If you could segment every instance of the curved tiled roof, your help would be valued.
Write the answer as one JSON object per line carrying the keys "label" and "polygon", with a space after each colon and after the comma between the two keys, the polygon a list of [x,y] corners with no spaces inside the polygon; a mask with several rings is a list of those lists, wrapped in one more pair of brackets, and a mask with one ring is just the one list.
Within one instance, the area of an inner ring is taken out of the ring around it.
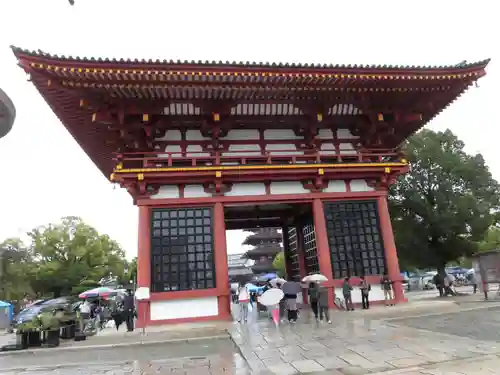
{"label": "curved tiled roof", "polygon": [[0,88],[0,138],[4,137],[11,129],[13,125],[15,119],[16,113],[14,104],[4,91]]}
{"label": "curved tiled roof", "polygon": [[[355,96],[373,96],[380,102],[385,102],[401,107],[410,106],[417,101],[421,104],[428,103],[420,121],[412,122],[411,126],[399,129],[398,137],[402,140],[421,127],[450,104],[478,79],[485,75],[485,68],[490,60],[442,66],[347,65],[260,63],[236,62],[112,59],[71,57],[48,54],[42,51],[30,51],[12,47],[21,67],[29,74],[31,81],[75,139],[107,177],[113,170],[114,164],[112,157],[117,145],[107,142],[110,135],[108,129],[95,119],[95,108],[104,103],[133,105],[140,103],[161,107],[163,115],[170,116],[175,114],[165,112],[166,107],[170,108],[172,103],[192,108],[192,103],[229,100],[249,104],[275,101],[286,104],[315,100],[327,102],[333,101],[353,107],[360,103],[353,102]],[[88,105],[87,98],[97,103]]]}
{"label": "curved tiled roof", "polygon": [[53,60],[57,60],[63,62],[108,64],[119,65],[166,65],[170,66],[181,65],[194,65],[206,67],[239,67],[252,68],[303,69],[346,70],[403,70],[407,71],[424,70],[453,70],[457,69],[464,70],[484,67],[489,63],[490,59],[486,59],[475,62],[470,62],[464,61],[454,65],[384,65],[333,64],[297,63],[290,63],[227,61],[192,60],[152,59],[97,58],[91,57],[69,56],[46,53],[40,50],[36,51],[24,49],[14,46],[10,46],[16,56],[22,55]]}

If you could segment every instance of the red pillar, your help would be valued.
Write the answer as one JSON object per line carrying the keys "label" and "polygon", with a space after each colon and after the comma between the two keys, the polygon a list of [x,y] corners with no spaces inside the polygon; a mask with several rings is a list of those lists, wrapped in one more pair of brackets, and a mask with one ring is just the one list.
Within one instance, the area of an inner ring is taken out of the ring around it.
{"label": "red pillar", "polygon": [[[151,247],[150,242],[151,208],[148,206],[139,206],[138,241],[137,272],[137,287],[146,287],[151,288]],[[150,320],[150,308],[149,301],[138,301],[137,314],[138,317],[137,322],[137,327],[140,328],[144,327]]]}
{"label": "red pillar", "polygon": [[[322,274],[330,280],[333,280],[333,276],[330,251],[327,233],[323,202],[319,199],[314,199],[312,204],[313,208],[313,212],[314,222],[316,241],[318,261],[320,272]],[[329,294],[329,306],[331,309],[334,305],[333,289]]]}
{"label": "red pillar", "polygon": [[214,204],[213,213],[214,237],[214,259],[216,270],[216,287],[218,291],[218,300],[219,318],[224,319],[231,319],[230,302],[230,288],[228,276],[227,252],[226,233],[224,214],[224,208],[222,203],[218,202]]}
{"label": "red pillar", "polygon": [[400,272],[397,252],[389,212],[387,200],[387,196],[381,196],[377,198],[381,232],[385,250],[385,255],[387,267],[387,272],[390,278],[395,283],[393,284],[394,298],[396,303],[406,301],[403,291],[402,284],[402,278]]}

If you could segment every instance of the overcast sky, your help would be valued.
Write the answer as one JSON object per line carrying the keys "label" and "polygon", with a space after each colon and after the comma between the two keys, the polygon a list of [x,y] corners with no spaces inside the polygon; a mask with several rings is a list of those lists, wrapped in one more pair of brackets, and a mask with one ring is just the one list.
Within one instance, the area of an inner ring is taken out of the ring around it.
{"label": "overcast sky", "polygon": [[[499,99],[500,74],[498,62],[500,46],[494,35],[500,35],[497,6],[494,1],[337,1],[254,0],[247,2],[232,1],[148,0],[76,0],[76,6],[70,7],[67,0],[0,0],[0,87],[10,95],[17,108],[17,119],[12,132],[0,141],[0,239],[11,236],[18,236],[35,226],[47,223],[66,215],[80,216],[90,224],[119,241],[131,257],[137,253],[137,209],[126,192],[111,185],[79,147],[17,66],[9,46],[13,45],[53,53],[93,57],[151,58],[210,60],[378,64],[455,64],[465,60],[472,61],[492,57],[487,76],[480,81],[480,87],[472,89],[428,126],[439,131],[449,127],[465,141],[469,152],[482,152],[495,177],[500,180],[497,107]],[[228,235],[228,252],[240,252],[245,233],[231,231]]]}

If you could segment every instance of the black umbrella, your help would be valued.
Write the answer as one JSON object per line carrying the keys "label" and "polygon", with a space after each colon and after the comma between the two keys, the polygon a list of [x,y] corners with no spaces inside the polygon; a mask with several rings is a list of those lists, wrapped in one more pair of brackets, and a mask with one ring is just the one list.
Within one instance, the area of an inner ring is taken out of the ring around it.
{"label": "black umbrella", "polygon": [[288,294],[293,295],[300,293],[302,289],[300,283],[295,282],[291,281],[287,281],[289,282],[284,283],[281,288],[284,294]]}

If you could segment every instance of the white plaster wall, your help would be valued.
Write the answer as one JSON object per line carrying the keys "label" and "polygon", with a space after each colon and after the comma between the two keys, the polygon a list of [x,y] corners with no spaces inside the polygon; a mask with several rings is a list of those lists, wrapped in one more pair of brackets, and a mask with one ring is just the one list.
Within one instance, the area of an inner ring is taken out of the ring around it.
{"label": "white plaster wall", "polygon": [[[266,151],[267,151],[272,155],[302,155],[305,153],[302,151],[289,151],[292,150],[297,150],[297,148],[295,144],[267,144],[266,147]],[[284,150],[289,150],[287,151],[282,151]]]}
{"label": "white plaster wall", "polygon": [[[181,158],[182,156],[181,151],[182,153],[182,149],[180,145],[168,145],[167,147],[166,145],[165,152],[177,153],[172,155],[172,158]],[[162,154],[164,155],[158,155],[161,157],[168,158],[168,155]]]}
{"label": "white plaster wall", "polygon": [[179,130],[167,130],[164,136],[159,138],[154,139],[156,140],[161,141],[180,141],[182,138],[181,131]]}
{"label": "white plaster wall", "polygon": [[227,140],[259,140],[260,136],[259,131],[256,129],[234,129],[229,131],[227,135],[220,139]]}
{"label": "white plaster wall", "polygon": [[261,150],[260,145],[256,144],[231,144],[233,145],[229,145],[228,150],[230,152],[222,153],[222,156],[253,156],[260,155],[262,154]]}
{"label": "white plaster wall", "polygon": [[204,191],[204,189],[203,185],[193,184],[191,185],[185,185],[184,190],[184,197],[187,198],[210,197],[212,196],[212,195]]}
{"label": "white plaster wall", "polygon": [[310,193],[310,191],[304,188],[301,182],[293,181],[286,181],[282,182],[271,182],[270,188],[271,194],[299,194]]}
{"label": "white plaster wall", "polygon": [[332,139],[334,138],[333,131],[330,129],[319,129],[318,133],[317,138],[322,139]]}
{"label": "white plaster wall", "polygon": [[366,180],[359,179],[357,180],[351,180],[350,183],[350,188],[352,192],[368,192],[376,190],[372,187],[368,186]]}
{"label": "white plaster wall", "polygon": [[336,155],[336,149],[334,144],[332,143],[322,143],[320,147],[319,155]]}
{"label": "white plaster wall", "polygon": [[201,134],[201,130],[187,130],[186,135],[186,140],[189,141],[196,141],[209,140],[212,138],[205,137]]}
{"label": "white plaster wall", "polygon": [[203,149],[201,145],[188,145],[186,149],[186,156],[189,157],[201,157],[210,156],[210,153],[206,152],[203,152]]}
{"label": "white plaster wall", "polygon": [[350,143],[340,143],[339,146],[339,151],[341,155],[352,155],[357,153],[352,144]]}
{"label": "white plaster wall", "polygon": [[231,190],[224,195],[227,196],[243,196],[250,195],[248,196],[262,195],[266,195],[266,189],[264,183],[234,183]]}
{"label": "white plaster wall", "polygon": [[157,194],[151,196],[151,199],[160,199],[175,198],[180,198],[178,186],[176,185],[164,185],[162,186],[161,186]]}
{"label": "white plaster wall", "polygon": [[294,131],[290,129],[268,129],[264,131],[264,139],[269,140],[291,140],[302,139],[302,137],[295,135]]}
{"label": "white plaster wall", "polygon": [[349,129],[337,129],[337,138],[342,139],[353,139],[358,138],[354,136]]}
{"label": "white plaster wall", "polygon": [[344,180],[334,180],[328,182],[328,186],[322,191],[326,192],[346,192],[347,190],[346,184]]}
{"label": "white plaster wall", "polygon": [[[369,301],[380,301],[384,300],[384,293],[382,289],[380,284],[371,284],[371,290],[369,294]],[[353,286],[353,290],[351,295],[353,303],[361,303],[361,292],[358,286]],[[340,288],[335,288],[335,295],[340,298],[343,299],[342,287],[338,287]]]}
{"label": "white plaster wall", "polygon": [[190,299],[171,300],[163,301],[151,301],[150,306],[150,320],[167,320],[171,319],[194,318],[213,316],[217,316],[219,312],[218,309],[218,298],[216,297],[209,297]]}

